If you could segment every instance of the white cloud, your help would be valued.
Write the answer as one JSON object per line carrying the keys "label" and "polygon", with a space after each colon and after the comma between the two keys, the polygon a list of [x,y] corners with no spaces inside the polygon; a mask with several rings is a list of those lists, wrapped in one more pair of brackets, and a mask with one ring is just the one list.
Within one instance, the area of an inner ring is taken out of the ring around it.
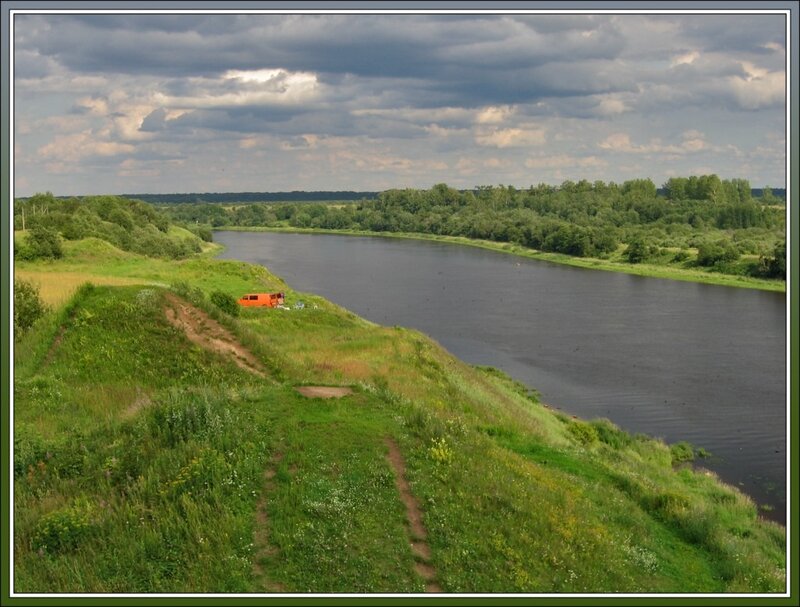
{"label": "white cloud", "polygon": [[511,106],[506,105],[502,106],[489,106],[480,111],[474,120],[479,124],[498,124],[504,122],[515,113],[516,109]]}
{"label": "white cloud", "polygon": [[524,163],[527,168],[536,169],[551,168],[584,167],[600,167],[607,166],[607,161],[596,156],[580,157],[576,157],[565,154],[559,154],[555,155],[551,155],[532,157],[527,158]]}
{"label": "white cloud", "polygon": [[261,144],[261,140],[256,137],[247,137],[239,140],[239,147],[242,149],[251,149],[256,147]]}
{"label": "white cloud", "polygon": [[528,125],[520,125],[520,128],[490,129],[492,130],[479,130],[475,137],[475,141],[482,146],[502,148],[513,147],[520,147],[536,145],[543,145],[546,141],[546,133],[544,128]]}
{"label": "white cloud", "polygon": [[90,114],[104,116],[108,115],[108,104],[105,98],[99,97],[82,97],[76,103],[77,107],[87,110]]}
{"label": "white cloud", "polygon": [[771,71],[748,62],[742,62],[742,67],[746,76],[732,76],[727,79],[728,86],[734,97],[741,107],[751,110],[782,104],[785,99],[785,76],[783,72]]}
{"label": "white cloud", "polygon": [[[151,97],[157,105],[173,109],[206,109],[255,105],[290,105],[307,103],[319,96],[321,88],[316,75],[308,72],[293,72],[282,69],[264,69],[249,71],[228,71],[221,79],[207,78],[191,78],[185,79],[193,93],[182,95],[172,95],[158,91]],[[239,84],[238,90],[231,90],[230,83]]]}
{"label": "white cloud", "polygon": [[40,157],[46,159],[57,159],[59,163],[68,162],[77,162],[85,158],[95,156],[106,157],[132,153],[135,149],[133,145],[98,139],[95,133],[89,130],[76,133],[57,136],[49,143],[39,148],[37,152]]}
{"label": "white cloud", "polygon": [[620,132],[610,135],[598,143],[598,147],[607,151],[637,154],[651,154],[656,153],[678,155],[678,156],[717,148],[708,144],[703,133],[695,130],[690,130],[682,133],[682,140],[680,144],[665,145],[660,138],[651,138],[647,144],[638,145],[633,143],[627,133]]}
{"label": "white cloud", "polygon": [[670,64],[670,67],[675,67],[681,65],[691,65],[700,57],[700,53],[696,51],[691,51],[673,57]]}
{"label": "white cloud", "polygon": [[610,116],[624,113],[630,109],[624,101],[618,97],[606,96],[600,100],[596,107],[597,113],[603,116]]}

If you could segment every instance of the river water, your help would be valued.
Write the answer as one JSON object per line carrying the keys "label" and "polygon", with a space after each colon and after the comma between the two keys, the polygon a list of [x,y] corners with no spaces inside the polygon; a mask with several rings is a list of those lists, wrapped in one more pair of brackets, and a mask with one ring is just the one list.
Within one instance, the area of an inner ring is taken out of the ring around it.
{"label": "river water", "polygon": [[316,293],[378,324],[414,327],[433,337],[452,353],[468,363],[496,366],[539,392],[543,402],[584,418],[606,417],[630,432],[642,432],[672,442],[685,440],[714,454],[700,463],[753,497],[756,502],[772,508],[763,515],[786,524],[786,295],[777,293],[665,280],[570,267],[463,246],[424,241],[325,235],[229,232],[215,232],[215,240],[227,247],[221,257],[263,264],[297,290]]}

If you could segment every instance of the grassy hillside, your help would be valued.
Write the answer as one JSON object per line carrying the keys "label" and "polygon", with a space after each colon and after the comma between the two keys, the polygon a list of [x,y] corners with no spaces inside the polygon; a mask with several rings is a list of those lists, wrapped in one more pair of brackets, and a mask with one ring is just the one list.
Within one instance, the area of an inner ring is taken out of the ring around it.
{"label": "grassy hillside", "polygon": [[[583,421],[553,411],[529,396],[526,389],[496,370],[467,366],[418,331],[374,325],[318,297],[296,292],[262,267],[198,256],[178,261],[145,257],[96,239],[64,241],[62,259],[18,261],[15,271],[40,283],[55,307],[15,344],[14,579],[16,592],[782,592],[785,584],[785,530],[759,518],[751,500],[709,473],[675,465],[680,451],[648,437],[627,435],[606,421]],[[285,290],[289,309],[245,309],[237,319],[222,312],[209,301],[214,290],[234,295],[267,290]],[[348,386],[353,394],[330,400],[302,396],[294,388],[305,385]],[[95,286],[77,287],[83,276]]]}

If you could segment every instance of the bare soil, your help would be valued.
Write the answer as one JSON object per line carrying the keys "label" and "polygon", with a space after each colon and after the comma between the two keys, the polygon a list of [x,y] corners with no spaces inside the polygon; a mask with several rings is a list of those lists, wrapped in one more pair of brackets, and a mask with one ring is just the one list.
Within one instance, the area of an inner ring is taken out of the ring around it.
{"label": "bare soil", "polygon": [[267,377],[263,367],[255,356],[237,340],[234,335],[203,311],[182,299],[171,293],[166,293],[168,304],[164,310],[166,317],[171,324],[185,333],[189,341],[207,350],[214,352],[230,359],[242,369],[262,377]]}
{"label": "bare soil", "polygon": [[318,386],[301,386],[294,389],[302,395],[311,398],[340,398],[349,395],[353,393],[352,389],[348,387]]}
{"label": "bare soil", "polygon": [[417,561],[415,565],[415,571],[425,582],[425,593],[439,593],[443,590],[436,582],[436,571],[431,562],[431,551],[427,541],[427,532],[422,521],[422,514],[417,501],[410,489],[406,476],[404,459],[397,443],[392,438],[388,437],[384,441],[388,449],[387,458],[394,472],[395,478],[395,484],[406,509],[410,547]]}

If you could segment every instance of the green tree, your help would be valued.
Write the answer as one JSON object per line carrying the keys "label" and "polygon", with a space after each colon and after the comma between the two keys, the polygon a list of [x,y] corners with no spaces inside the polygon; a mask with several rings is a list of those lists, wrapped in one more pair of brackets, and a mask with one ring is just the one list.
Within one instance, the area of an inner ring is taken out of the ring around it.
{"label": "green tree", "polygon": [[635,264],[640,263],[646,260],[651,255],[651,246],[647,244],[645,240],[640,237],[635,237],[629,244],[624,254],[630,264]]}
{"label": "green tree", "polygon": [[755,269],[754,274],[771,278],[781,278],[785,279],[786,273],[786,242],[784,241],[775,245],[771,256],[763,255],[760,257],[758,265]]}
{"label": "green tree", "polygon": [[41,317],[49,310],[40,297],[38,288],[31,283],[23,280],[14,279],[14,324],[15,336],[19,337],[23,334]]}

